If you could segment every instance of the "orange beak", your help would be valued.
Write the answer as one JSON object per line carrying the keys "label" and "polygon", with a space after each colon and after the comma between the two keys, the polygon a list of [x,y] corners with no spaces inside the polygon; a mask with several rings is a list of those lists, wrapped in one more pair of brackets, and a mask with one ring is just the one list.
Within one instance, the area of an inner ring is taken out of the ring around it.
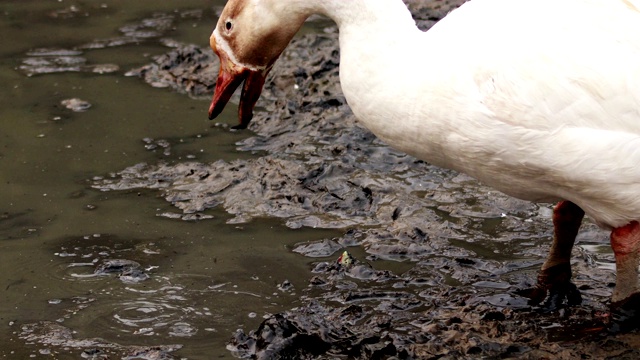
{"label": "orange beak", "polygon": [[240,84],[244,81],[244,85],[241,94],[239,106],[239,124],[233,127],[235,129],[243,129],[247,127],[253,116],[253,110],[258,99],[259,99],[266,77],[266,71],[262,71],[252,70],[240,65],[235,64],[224,50],[218,48],[214,37],[212,36],[210,41],[212,49],[218,56],[220,60],[220,67],[215,89],[211,104],[209,110],[209,119],[214,119],[221,113],[235,91]]}

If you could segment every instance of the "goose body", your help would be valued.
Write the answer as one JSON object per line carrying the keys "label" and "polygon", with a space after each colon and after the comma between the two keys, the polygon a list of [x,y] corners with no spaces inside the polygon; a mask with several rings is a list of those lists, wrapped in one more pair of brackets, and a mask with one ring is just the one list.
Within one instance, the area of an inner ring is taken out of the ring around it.
{"label": "goose body", "polygon": [[[630,11],[621,0],[615,9],[615,1],[556,0],[552,1],[474,0],[455,10],[427,32],[421,32],[410,22],[407,8],[394,19],[381,9],[384,19],[357,26],[359,30],[341,32],[341,84],[347,100],[355,115],[375,134],[390,145],[436,165],[464,172],[505,193],[525,200],[551,202],[566,199],[578,204],[598,223],[606,227],[615,228],[640,219],[640,197],[628,193],[640,194],[640,115],[640,12]],[[390,31],[401,22],[411,24],[402,32]],[[375,36],[373,41],[365,41],[370,35],[390,33],[395,36]],[[389,1],[373,1],[386,8]],[[608,29],[613,23],[625,25]],[[524,27],[527,31],[512,31]]]}
{"label": "goose body", "polygon": [[269,69],[308,16],[317,13],[331,17],[339,27],[341,85],[348,103],[357,118],[379,138],[394,147],[433,164],[463,172],[507,194],[530,201],[559,202],[554,214],[555,233],[553,247],[539,277],[539,289],[553,292],[570,282],[569,257],[584,212],[603,228],[612,229],[612,243],[618,267],[618,282],[612,298],[616,304],[636,296],[640,242],[640,55],[640,0],[471,0],[449,14],[425,33],[419,30],[402,0],[229,0],[211,37],[211,46],[221,58],[221,69],[210,111],[210,119],[220,113],[235,88],[244,81],[240,105],[240,127],[246,127]]}

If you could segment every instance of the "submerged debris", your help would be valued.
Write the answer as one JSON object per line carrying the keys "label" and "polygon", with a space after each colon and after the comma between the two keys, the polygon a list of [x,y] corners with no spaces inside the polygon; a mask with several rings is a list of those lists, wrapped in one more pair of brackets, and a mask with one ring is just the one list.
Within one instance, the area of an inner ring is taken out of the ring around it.
{"label": "submerged debris", "polygon": [[109,259],[104,261],[96,267],[94,274],[99,275],[103,275],[116,274],[120,280],[126,283],[137,283],[149,279],[149,275],[145,273],[140,264],[132,260],[120,259]]}
{"label": "submerged debris", "polygon": [[354,258],[347,252],[349,251],[344,251],[340,257],[338,258],[337,262],[339,265],[347,267],[353,265],[354,261]]}
{"label": "submerged debris", "polygon": [[[161,42],[160,38],[173,29],[177,22],[187,19],[200,19],[203,15],[202,10],[188,10],[183,12],[171,13],[157,13],[153,16],[125,26],[119,29],[121,36],[105,39],[97,39],[88,43],[78,45],[70,49],[60,48],[41,48],[29,50],[18,69],[27,76],[68,72],[88,72],[98,74],[109,74],[118,72],[121,68],[115,64],[90,64],[86,58],[81,55],[87,51],[142,43],[153,38],[169,47],[175,46],[174,42],[167,40]],[[54,18],[69,18],[79,16],[88,16],[88,13],[75,6],[62,10],[53,12],[49,15]]]}
{"label": "submerged debris", "polygon": [[66,107],[66,108],[75,112],[82,112],[86,111],[91,107],[90,103],[84,100],[82,100],[78,98],[73,98],[69,99],[61,100],[61,104]]}
{"label": "submerged debris", "polygon": [[81,56],[82,52],[78,50],[70,49],[58,49],[42,48],[32,50],[26,54],[30,57],[25,58],[19,68],[21,72],[28,76],[67,72],[91,72],[101,74],[113,73],[119,71],[119,66],[112,64],[101,64],[93,65],[87,64],[87,59]]}
{"label": "submerged debris", "polygon": [[112,358],[133,359],[158,360],[166,360],[177,359],[171,353],[179,350],[182,346],[178,345],[140,346],[127,346],[109,342],[101,338],[81,339],[76,339],[73,331],[65,326],[52,322],[44,321],[38,323],[26,324],[21,327],[20,338],[30,343],[38,344],[41,346],[57,348],[72,348],[82,350],[81,357],[91,359],[108,359]]}

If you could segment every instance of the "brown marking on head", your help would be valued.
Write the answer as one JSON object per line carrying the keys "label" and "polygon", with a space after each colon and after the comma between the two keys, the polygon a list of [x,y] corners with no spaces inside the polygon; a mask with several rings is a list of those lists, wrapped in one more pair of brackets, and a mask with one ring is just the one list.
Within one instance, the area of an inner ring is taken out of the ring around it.
{"label": "brown marking on head", "polygon": [[209,115],[211,119],[218,115],[223,109],[236,88],[244,81],[240,104],[240,127],[246,127],[251,118],[254,106],[258,99],[267,74],[288,43],[302,25],[308,14],[293,11],[279,0],[230,0],[225,7],[210,40],[212,48],[220,58],[221,65],[215,92],[210,108]]}
{"label": "brown marking on head", "polygon": [[225,7],[217,24],[216,30],[221,38],[225,40],[238,62],[256,67],[262,67],[269,68],[277,59],[307,17],[299,12],[290,11],[280,0],[230,0]]}
{"label": "brown marking on head", "polygon": [[262,33],[260,38],[243,39],[246,41],[239,44],[230,43],[231,47],[238,50],[238,60],[244,63],[259,66],[271,67],[286,47],[290,39],[287,34],[282,32],[277,29],[273,29],[267,33]]}

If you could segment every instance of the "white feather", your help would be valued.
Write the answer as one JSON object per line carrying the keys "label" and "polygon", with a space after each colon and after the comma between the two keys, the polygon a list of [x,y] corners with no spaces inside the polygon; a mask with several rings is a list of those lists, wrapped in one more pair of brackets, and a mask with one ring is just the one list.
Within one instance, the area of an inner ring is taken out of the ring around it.
{"label": "white feather", "polygon": [[415,27],[408,11],[400,1],[352,0],[358,6],[341,6],[326,0],[323,11],[340,24],[341,82],[347,101],[360,121],[384,141],[397,148],[434,164],[464,172],[509,195],[533,201],[553,201],[564,199],[574,202],[603,227],[618,227],[640,218],[640,94],[640,8],[639,0],[472,0],[450,14],[425,34]]}

